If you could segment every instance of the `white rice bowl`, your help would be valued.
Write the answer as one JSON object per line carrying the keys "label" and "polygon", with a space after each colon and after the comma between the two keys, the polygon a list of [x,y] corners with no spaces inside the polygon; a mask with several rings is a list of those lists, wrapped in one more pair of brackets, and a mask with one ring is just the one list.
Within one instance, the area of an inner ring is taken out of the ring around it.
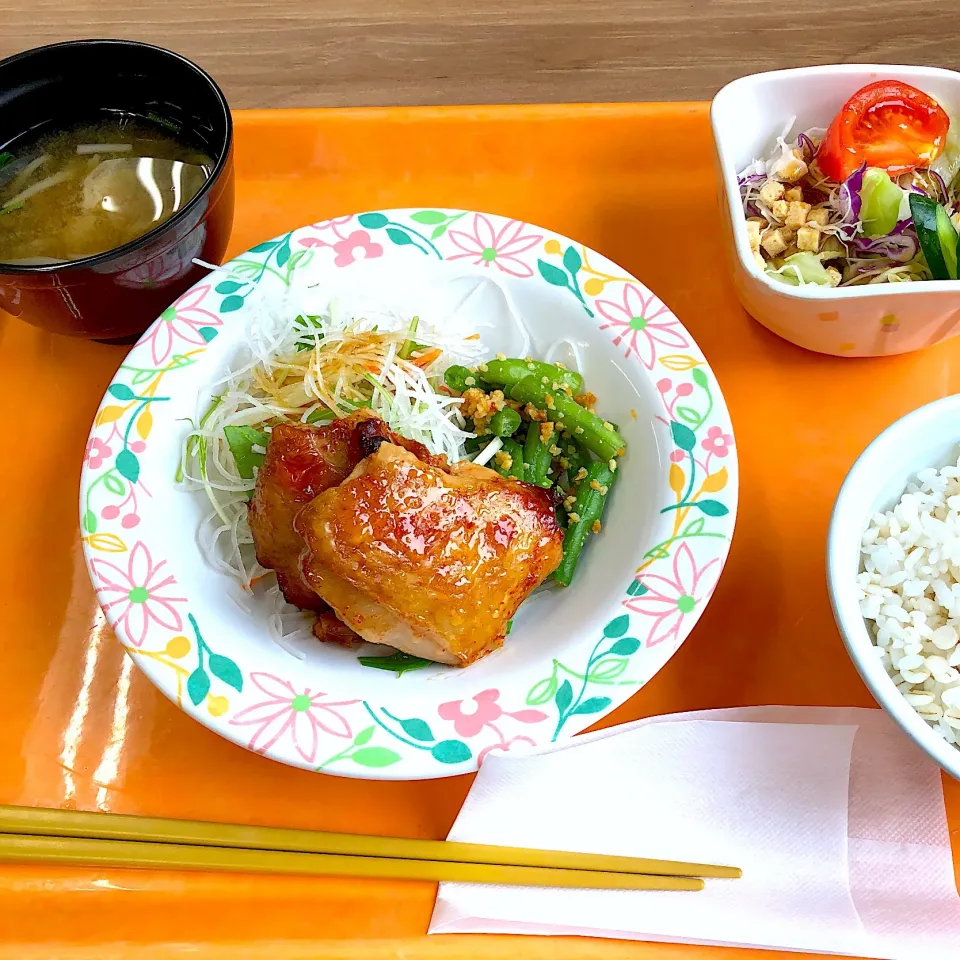
{"label": "white rice bowl", "polygon": [[931,467],[919,471],[891,511],[873,513],[861,540],[861,570],[856,579],[861,614],[867,622],[877,656],[908,704],[950,744],[960,745],[960,586],[960,460],[939,470]]}

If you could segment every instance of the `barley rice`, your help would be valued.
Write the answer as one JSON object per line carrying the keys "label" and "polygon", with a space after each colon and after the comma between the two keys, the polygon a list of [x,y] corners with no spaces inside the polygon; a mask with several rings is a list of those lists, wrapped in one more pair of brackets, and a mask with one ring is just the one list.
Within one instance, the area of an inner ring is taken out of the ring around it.
{"label": "barley rice", "polygon": [[872,515],[861,541],[861,571],[857,578],[861,612],[866,620],[880,660],[909,705],[948,742],[960,747],[960,459],[955,466],[922,469],[892,510]]}

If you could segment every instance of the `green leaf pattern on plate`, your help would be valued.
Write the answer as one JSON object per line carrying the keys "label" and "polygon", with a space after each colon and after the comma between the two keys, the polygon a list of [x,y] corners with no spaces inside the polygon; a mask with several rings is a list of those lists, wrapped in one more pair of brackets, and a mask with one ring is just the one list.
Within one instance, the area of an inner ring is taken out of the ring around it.
{"label": "green leaf pattern on plate", "polygon": [[[178,371],[193,367],[226,324],[241,323],[250,295],[263,283],[285,287],[318,256],[340,268],[377,256],[441,258],[553,288],[553,295],[572,297],[627,360],[644,367],[662,397],[661,429],[672,444],[669,485],[674,498],[659,509],[672,532],[648,548],[634,577],[622,588],[621,610],[578,647],[582,652],[547,661],[539,678],[531,676],[521,692],[490,689],[411,715],[409,699],[384,692],[379,700],[347,700],[306,688],[295,678],[268,675],[232,656],[227,635],[211,640],[215,625],[206,623],[204,637],[195,617],[151,623],[141,647],[112,609],[107,612],[120,637],[154,681],[186,709],[228,737],[287,763],[361,776],[404,776],[407,765],[423,775],[425,761],[442,774],[470,771],[490,752],[548,743],[594,722],[642,686],[684,639],[710,594],[727,551],[736,496],[732,429],[713,376],[696,346],[666,307],[639,283],[589,249],[527,224],[464,211],[429,208],[370,212],[324,222],[260,243],[212,274],[168,308],[121,367],[102,404],[86,450],[80,525],[88,558],[117,563],[141,546],[131,541],[149,494],[140,481],[154,425],[177,430],[165,408]],[[397,651],[383,656],[360,656],[359,665],[381,672],[381,679],[404,688],[412,671],[446,669]],[[164,589],[180,604],[182,592],[172,580]],[[141,601],[133,588],[129,608]]]}

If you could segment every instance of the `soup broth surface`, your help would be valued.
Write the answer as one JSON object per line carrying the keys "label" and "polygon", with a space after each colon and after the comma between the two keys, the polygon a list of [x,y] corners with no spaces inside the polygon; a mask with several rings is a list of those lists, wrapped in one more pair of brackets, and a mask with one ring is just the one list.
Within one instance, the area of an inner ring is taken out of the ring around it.
{"label": "soup broth surface", "polygon": [[36,140],[17,142],[0,154],[0,262],[26,264],[55,263],[92,256],[124,245],[165,222],[195,197],[212,171],[212,159],[171,136],[166,130],[139,119],[123,117],[49,133]]}

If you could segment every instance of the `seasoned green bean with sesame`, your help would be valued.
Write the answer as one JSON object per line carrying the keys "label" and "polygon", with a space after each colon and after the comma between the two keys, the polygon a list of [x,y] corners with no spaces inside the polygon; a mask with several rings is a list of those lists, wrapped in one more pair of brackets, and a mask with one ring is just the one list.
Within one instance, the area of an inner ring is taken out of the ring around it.
{"label": "seasoned green bean with sesame", "polygon": [[541,382],[532,374],[514,385],[510,391],[511,398],[522,403],[529,403],[544,412],[549,420],[560,423],[573,434],[580,443],[602,460],[609,460],[623,454],[626,445],[622,436],[600,417],[581,406],[561,391],[555,391]]}
{"label": "seasoned green bean with sesame", "polygon": [[506,387],[512,386],[528,376],[535,376],[551,390],[559,390],[566,387],[575,395],[583,390],[583,378],[578,372],[540,361],[512,358],[487,361],[483,375],[487,381]]}
{"label": "seasoned green bean with sesame", "polygon": [[455,364],[448,367],[444,373],[444,381],[447,387],[453,392],[457,394],[461,394],[471,387],[477,385],[477,378],[475,373],[465,366]]}
{"label": "seasoned green bean with sesame", "polygon": [[523,451],[523,457],[526,468],[526,481],[544,487],[548,487],[552,485],[548,475],[552,460],[550,448],[554,431],[551,426],[546,438],[544,434],[548,432],[541,428],[541,424],[532,420],[528,425]]}
{"label": "seasoned green bean with sesame", "polygon": [[[572,581],[580,556],[588,535],[593,531],[595,524],[599,524],[615,474],[605,462],[593,461],[585,468],[585,475],[579,483],[571,505],[572,509],[568,509],[568,523],[563,542],[563,557],[560,564],[553,574],[553,579],[567,587]],[[564,503],[565,509],[569,500]]]}
{"label": "seasoned green bean with sesame", "polygon": [[504,437],[512,436],[520,428],[521,422],[521,418],[519,413],[508,407],[506,407],[494,414],[489,423],[488,428],[489,432],[495,436]]}

